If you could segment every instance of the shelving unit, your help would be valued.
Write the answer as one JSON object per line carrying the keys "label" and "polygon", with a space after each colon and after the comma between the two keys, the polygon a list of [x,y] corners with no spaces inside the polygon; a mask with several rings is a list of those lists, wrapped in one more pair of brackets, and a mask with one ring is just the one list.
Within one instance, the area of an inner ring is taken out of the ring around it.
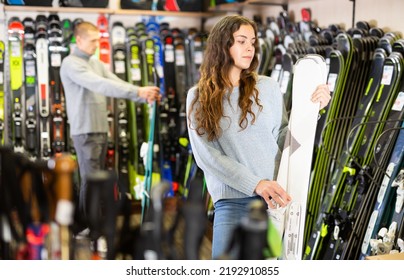
{"label": "shelving unit", "polygon": [[[0,22],[5,23],[8,16],[12,16],[12,14],[39,13],[67,13],[73,16],[94,17],[99,14],[104,14],[118,21],[121,16],[129,21],[134,18],[145,16],[170,17],[179,22],[184,19],[187,21],[196,20],[196,24],[201,23],[201,29],[204,29],[204,22],[212,18],[235,12],[242,14],[244,10],[255,10],[259,11],[260,15],[267,16],[266,11],[282,9],[294,12],[296,16],[300,10],[302,5],[306,5],[313,9],[314,13],[314,18],[318,19],[320,16],[320,23],[328,23],[325,19],[334,23],[335,19],[354,24],[355,18],[362,19],[377,19],[376,23],[383,27],[387,26],[391,28],[395,23],[394,28],[398,28],[402,31],[400,16],[398,15],[401,7],[404,8],[404,0],[388,0],[390,5],[377,6],[379,0],[342,0],[338,1],[330,0],[247,0],[244,2],[220,5],[205,12],[176,12],[162,11],[140,10],[113,8],[80,8],[66,7],[14,6],[0,5],[0,12],[4,15],[0,18]],[[133,213],[141,213],[140,204],[133,203]],[[211,240],[211,229],[209,226],[207,236]],[[355,9],[357,3],[359,8]],[[384,20],[381,25],[380,20]],[[338,4],[333,5],[336,1]]]}
{"label": "shelving unit", "polygon": [[222,14],[223,13],[217,12],[219,11],[201,12],[178,12],[162,11],[140,10],[118,9],[120,10],[113,10],[112,14],[119,15],[134,15],[155,16],[162,16],[183,17],[191,17],[208,18]]}
{"label": "shelving unit", "polygon": [[69,13],[98,13],[111,14],[115,11],[113,9],[105,8],[86,8],[64,7],[55,7],[33,6],[15,6],[3,5],[4,12],[45,12],[54,13],[58,12]]}
{"label": "shelving unit", "polygon": [[243,8],[250,5],[272,6],[282,6],[283,9],[287,10],[288,5],[290,0],[247,0],[244,2],[240,2],[224,4],[221,4],[215,7],[211,8],[211,11],[221,11],[238,12],[242,11]]}
{"label": "shelving unit", "polygon": [[279,5],[283,7],[286,11],[288,5],[290,1],[288,0],[248,0],[244,2],[247,5]]}
{"label": "shelving unit", "polygon": [[220,11],[198,12],[182,12],[160,11],[145,10],[123,9],[97,8],[87,8],[65,7],[54,7],[32,6],[12,6],[4,5],[4,12],[38,12],[61,13],[95,13],[113,15],[128,15],[151,16],[161,16],[184,17],[191,17],[208,18],[214,16],[220,15]]}
{"label": "shelving unit", "polygon": [[200,27],[201,31],[205,29],[204,26],[207,19],[225,14],[225,12],[219,10],[215,10],[204,12],[183,12],[161,11],[143,10],[112,8],[89,8],[67,7],[54,7],[32,6],[19,6],[3,5],[3,13],[6,19],[8,13],[54,13],[79,14],[104,14],[109,17],[114,16],[149,16],[181,18],[186,18],[201,19]]}

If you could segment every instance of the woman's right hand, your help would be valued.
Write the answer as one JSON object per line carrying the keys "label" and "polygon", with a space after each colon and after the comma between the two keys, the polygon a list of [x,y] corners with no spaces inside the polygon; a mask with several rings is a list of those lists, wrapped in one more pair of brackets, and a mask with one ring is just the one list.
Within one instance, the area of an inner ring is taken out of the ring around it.
{"label": "woman's right hand", "polygon": [[258,184],[255,189],[255,193],[256,193],[264,199],[267,204],[269,208],[273,209],[277,207],[278,204],[281,207],[285,207],[292,199],[288,193],[275,181],[265,180],[261,180]]}

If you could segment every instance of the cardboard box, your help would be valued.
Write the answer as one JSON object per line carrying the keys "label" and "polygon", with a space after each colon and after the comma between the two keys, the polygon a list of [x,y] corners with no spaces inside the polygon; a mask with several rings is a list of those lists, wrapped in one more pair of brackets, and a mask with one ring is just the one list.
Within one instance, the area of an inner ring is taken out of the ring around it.
{"label": "cardboard box", "polygon": [[368,256],[364,259],[369,260],[404,260],[404,253],[397,253],[393,254],[386,254],[382,255]]}

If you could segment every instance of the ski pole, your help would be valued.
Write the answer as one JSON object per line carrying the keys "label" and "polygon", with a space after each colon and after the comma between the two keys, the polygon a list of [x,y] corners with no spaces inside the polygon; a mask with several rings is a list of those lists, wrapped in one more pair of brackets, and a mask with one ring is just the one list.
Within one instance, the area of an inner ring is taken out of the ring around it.
{"label": "ski pole", "polygon": [[56,173],[55,189],[57,201],[55,217],[56,222],[60,225],[61,247],[61,259],[66,260],[70,259],[70,238],[69,225],[71,225],[73,221],[73,214],[74,210],[73,199],[73,184],[72,179],[73,173],[77,167],[77,165],[70,155],[62,154],[49,162],[49,163]]}
{"label": "ski pole", "polygon": [[199,251],[207,225],[208,220],[207,219],[205,205],[203,196],[204,178],[203,171],[196,167],[197,169],[194,175],[191,179],[189,191],[186,202],[184,204],[181,212],[184,217],[185,221],[185,235],[184,242],[185,254],[185,258],[189,260],[195,260],[199,259]]}
{"label": "ski pole", "polygon": [[27,239],[29,258],[33,260],[48,259],[48,251],[45,247],[46,242],[45,242],[50,230],[48,223],[49,211],[47,195],[43,186],[41,165],[30,161],[26,156],[19,155],[17,158],[21,167],[20,174],[20,185],[27,211],[27,226],[25,234]]}
{"label": "ski pole", "polygon": [[164,258],[162,246],[163,232],[163,201],[167,193],[169,192],[170,186],[168,182],[164,181],[154,186],[151,192],[151,206],[147,211],[144,223],[142,224],[141,229],[140,235],[143,248],[142,249],[142,257],[145,259],[162,259]]}
{"label": "ski pole", "polygon": [[[0,212],[3,212],[3,221],[2,225],[3,229],[2,235],[4,244],[4,253],[5,259],[23,259],[25,256],[21,252],[21,248],[25,248],[26,240],[24,233],[26,228],[25,218],[26,216],[26,207],[21,190],[18,186],[18,182],[17,161],[14,153],[12,147],[1,146],[0,149],[1,174],[0,183]],[[13,239],[18,245],[18,249],[12,247]]]}
{"label": "ski pole", "polygon": [[114,188],[116,180],[116,176],[112,171],[98,170],[92,173],[88,177],[88,192],[87,196],[88,200],[88,216],[91,239],[94,245],[92,259],[101,259],[98,254],[97,241],[101,236],[105,235],[107,243],[107,250],[106,259],[114,259],[115,257],[114,241],[116,229],[116,221],[118,202],[114,197]]}

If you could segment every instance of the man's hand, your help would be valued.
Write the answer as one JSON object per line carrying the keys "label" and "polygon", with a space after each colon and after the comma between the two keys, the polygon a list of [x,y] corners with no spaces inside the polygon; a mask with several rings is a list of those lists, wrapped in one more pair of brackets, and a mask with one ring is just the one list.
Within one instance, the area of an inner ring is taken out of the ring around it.
{"label": "man's hand", "polygon": [[138,92],[139,97],[146,99],[146,101],[150,104],[151,104],[155,101],[160,102],[161,98],[160,91],[159,87],[153,86],[145,86],[143,87],[139,87]]}

